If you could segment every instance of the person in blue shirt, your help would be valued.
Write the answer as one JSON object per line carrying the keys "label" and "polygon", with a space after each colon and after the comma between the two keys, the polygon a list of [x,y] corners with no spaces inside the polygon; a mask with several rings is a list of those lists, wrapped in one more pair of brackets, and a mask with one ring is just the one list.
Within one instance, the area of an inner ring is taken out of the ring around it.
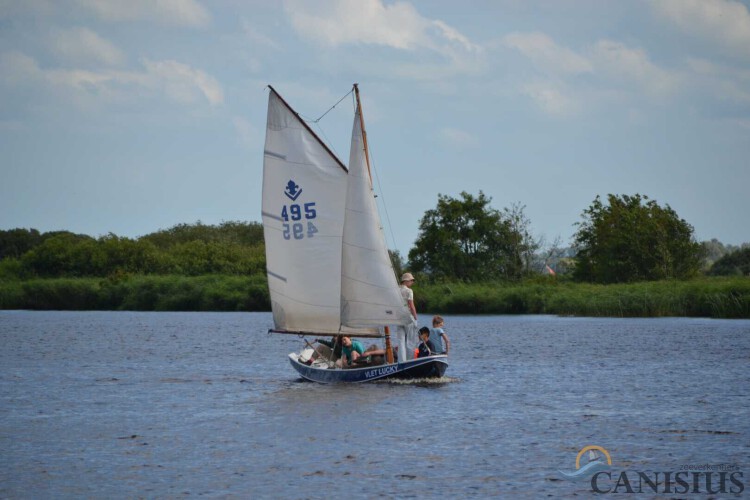
{"label": "person in blue shirt", "polygon": [[435,346],[435,354],[448,354],[450,349],[450,340],[443,329],[444,325],[444,321],[442,317],[438,315],[434,316],[432,321],[433,327],[430,331],[430,336],[429,338]]}
{"label": "person in blue shirt", "polygon": [[435,347],[433,343],[430,339],[430,329],[426,326],[419,329],[419,336],[421,340],[420,344],[418,346],[418,355],[415,357],[421,358],[429,356],[436,354]]}
{"label": "person in blue shirt", "polygon": [[342,357],[341,357],[343,368],[351,367],[355,360],[365,352],[364,346],[361,342],[354,340],[347,336],[342,337]]}

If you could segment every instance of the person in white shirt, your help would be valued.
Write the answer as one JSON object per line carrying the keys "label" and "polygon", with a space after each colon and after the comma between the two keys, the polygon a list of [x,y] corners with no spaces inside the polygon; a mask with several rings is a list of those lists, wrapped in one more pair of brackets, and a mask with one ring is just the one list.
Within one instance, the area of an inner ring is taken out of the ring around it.
{"label": "person in white shirt", "polygon": [[407,272],[401,276],[401,283],[400,290],[403,299],[413,319],[413,324],[404,326],[399,329],[397,342],[398,348],[398,361],[403,362],[409,359],[413,359],[414,353],[414,349],[417,345],[419,341],[417,334],[417,312],[414,303],[414,295],[411,288],[415,281],[413,275]]}
{"label": "person in white shirt", "polygon": [[415,322],[417,321],[417,314],[416,309],[414,303],[414,297],[413,292],[411,288],[415,281],[413,275],[410,273],[404,273],[401,278],[401,284],[400,289],[402,296],[405,301],[408,308]]}

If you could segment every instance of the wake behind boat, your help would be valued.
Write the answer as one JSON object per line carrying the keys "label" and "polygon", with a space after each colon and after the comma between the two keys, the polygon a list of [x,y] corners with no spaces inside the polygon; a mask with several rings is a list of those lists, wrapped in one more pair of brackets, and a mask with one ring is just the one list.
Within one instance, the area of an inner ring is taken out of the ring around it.
{"label": "wake behind boat", "polygon": [[318,382],[362,382],[394,377],[441,377],[447,368],[447,355],[413,359],[413,345],[407,345],[403,335],[398,335],[398,362],[394,357],[394,348],[391,344],[390,326],[407,332],[416,330],[416,325],[401,296],[384,237],[373,190],[366,135],[358,87],[354,84],[356,103],[348,169],[270,85],[264,158],[262,214],[266,249],[267,272],[274,324],[271,332],[320,336],[345,335],[349,337],[384,339],[383,364],[363,367],[340,368],[330,359],[321,359],[312,364],[299,353],[289,354],[290,363],[304,378]]}

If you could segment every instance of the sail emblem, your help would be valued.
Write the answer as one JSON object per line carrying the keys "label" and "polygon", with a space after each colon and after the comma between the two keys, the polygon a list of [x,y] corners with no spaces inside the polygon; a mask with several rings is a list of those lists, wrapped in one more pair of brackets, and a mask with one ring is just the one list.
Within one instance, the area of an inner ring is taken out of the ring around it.
{"label": "sail emblem", "polygon": [[286,186],[284,193],[290,200],[295,201],[300,195],[302,191],[301,187],[292,180],[289,180]]}

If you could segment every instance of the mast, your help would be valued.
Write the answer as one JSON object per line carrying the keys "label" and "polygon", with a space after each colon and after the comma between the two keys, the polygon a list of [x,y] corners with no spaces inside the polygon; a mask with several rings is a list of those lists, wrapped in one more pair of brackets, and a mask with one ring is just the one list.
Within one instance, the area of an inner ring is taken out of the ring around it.
{"label": "mast", "polygon": [[367,140],[367,134],[365,128],[360,97],[359,91],[357,82],[353,84],[357,104],[357,108],[359,112],[360,125],[362,134],[363,143],[365,158],[366,162],[371,185],[372,185],[372,176],[370,166],[369,154],[369,150]]}

